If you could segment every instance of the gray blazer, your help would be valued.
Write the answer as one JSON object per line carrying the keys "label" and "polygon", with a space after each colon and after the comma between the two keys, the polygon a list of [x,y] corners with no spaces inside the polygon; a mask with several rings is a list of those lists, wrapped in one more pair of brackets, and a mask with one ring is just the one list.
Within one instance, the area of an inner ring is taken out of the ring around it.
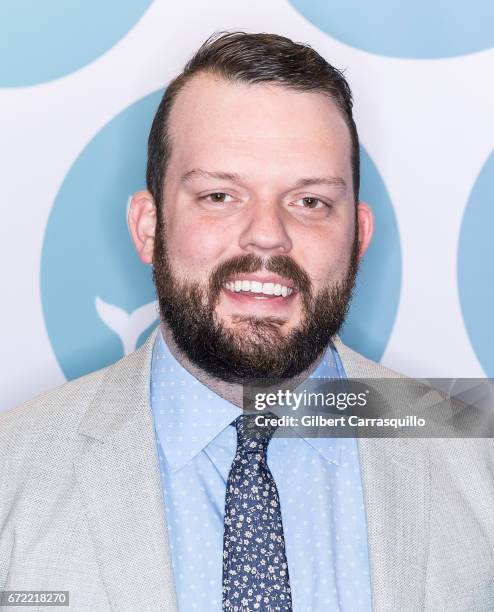
{"label": "gray blazer", "polygon": [[[154,333],[141,349],[107,368],[71,382],[43,396],[0,415],[0,590],[69,590],[71,611],[176,611],[176,599],[149,396],[150,364]],[[494,611],[494,448],[492,439],[360,439],[359,443],[366,507],[374,610],[379,612],[426,611]],[[396,377],[394,373],[352,351],[337,339],[336,345],[349,378]]]}

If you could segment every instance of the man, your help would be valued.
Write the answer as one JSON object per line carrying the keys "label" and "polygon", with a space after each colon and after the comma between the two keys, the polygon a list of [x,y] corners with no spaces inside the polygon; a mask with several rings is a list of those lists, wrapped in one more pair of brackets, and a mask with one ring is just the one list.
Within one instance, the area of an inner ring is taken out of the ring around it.
{"label": "man", "polygon": [[273,437],[275,427],[252,428],[252,417],[242,413],[242,384],[274,379],[389,377],[399,376],[353,352],[337,336],[347,311],[359,263],[372,238],[372,210],[358,199],[359,151],[350,91],[344,77],[313,50],[277,35],[230,33],[209,38],[167,90],[150,131],[146,190],[133,195],[128,224],[141,260],[153,266],[162,324],[140,350],[106,369],[70,383],[1,417],[2,499],[0,506],[0,588],[12,590],[68,590],[74,610],[379,610],[491,610],[494,604],[492,440],[317,439]]}

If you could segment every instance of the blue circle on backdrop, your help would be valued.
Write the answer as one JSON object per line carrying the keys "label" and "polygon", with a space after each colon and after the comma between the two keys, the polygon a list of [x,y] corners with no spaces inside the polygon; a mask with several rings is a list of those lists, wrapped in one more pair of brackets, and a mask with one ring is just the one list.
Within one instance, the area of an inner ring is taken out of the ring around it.
{"label": "blue circle on backdrop", "polygon": [[395,321],[399,303],[401,288],[402,264],[401,250],[398,227],[390,197],[377,169],[372,160],[361,145],[361,180],[360,199],[368,203],[372,209],[375,220],[374,234],[370,246],[362,261],[350,310],[341,334],[342,340],[355,350],[375,361],[380,360],[386,348]]}
{"label": "blue circle on backdrop", "polygon": [[[41,296],[46,327],[55,355],[67,379],[72,379],[110,364],[140,346],[157,323],[154,288],[150,267],[141,263],[135,251],[127,228],[126,213],[128,200],[135,191],[142,188],[145,174],[147,135],[162,92],[156,92],[132,105],[109,122],[84,149],[68,173],[56,198],[47,225],[41,258]],[[399,299],[401,279],[401,257],[397,226],[389,196],[376,168],[367,154],[362,148],[362,195],[373,207],[376,217],[376,237],[366,256],[358,280],[356,293],[342,337],[350,345],[370,358],[379,360],[387,344],[395,318]]]}
{"label": "blue circle on backdrop", "polygon": [[444,0],[416,0],[407,3],[394,0],[374,0],[368,3],[357,0],[332,1],[328,0],[289,0],[290,4],[308,20],[321,30],[344,43],[371,53],[400,58],[444,58],[464,55],[484,50],[494,46],[494,3],[490,0],[462,0],[458,1]]}
{"label": "blue circle on backdrop", "polygon": [[493,320],[494,290],[493,274],[494,246],[492,239],[492,229],[494,225],[494,153],[493,151],[482,169],[470,195],[464,214],[459,237],[458,254],[458,290],[464,321],[469,338],[481,366],[489,378],[494,378],[494,329]]}
{"label": "blue circle on backdrop", "polygon": [[157,322],[157,310],[153,304],[155,293],[150,267],[142,263],[135,252],[128,230],[126,210],[130,196],[144,186],[148,132],[163,92],[155,92],[126,109],[107,124],[84,149],[68,173],[56,198],[46,227],[41,260],[41,294],[45,323],[54,352],[66,378],[71,379],[113,363],[125,354],[140,345]]}
{"label": "blue circle on backdrop", "polygon": [[5,0],[0,3],[0,57],[5,58],[0,64],[0,87],[19,87],[38,84],[63,76],[80,68],[97,58],[114,45],[132,28],[150,6],[152,0],[133,0],[129,3],[118,0],[107,0],[100,2],[73,0]]}

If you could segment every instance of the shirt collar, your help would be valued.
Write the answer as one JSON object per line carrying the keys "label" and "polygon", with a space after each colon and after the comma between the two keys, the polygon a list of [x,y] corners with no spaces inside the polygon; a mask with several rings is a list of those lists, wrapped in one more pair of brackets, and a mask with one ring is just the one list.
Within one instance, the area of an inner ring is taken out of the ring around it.
{"label": "shirt collar", "polygon": [[[154,345],[151,366],[151,407],[153,414],[156,433],[167,462],[172,472],[179,470],[199,453],[234,420],[242,413],[241,409],[214,392],[188,372],[175,358],[170,351],[159,329]],[[311,378],[332,378],[345,377],[344,370],[334,345],[330,344],[324,356],[315,371],[311,374]],[[340,438],[307,438],[300,436],[326,459],[337,464],[341,463],[341,454],[344,447]]]}
{"label": "shirt collar", "polygon": [[205,447],[242,412],[238,407],[215,393],[191,374],[175,359],[164,340],[160,329],[154,344],[151,367],[151,407],[153,411],[156,430],[165,457],[172,471],[180,469]]}
{"label": "shirt collar", "polygon": [[[309,378],[320,378],[333,379],[346,378],[346,374],[342,363],[338,353],[332,341],[328,346],[324,355],[317,367],[312,373]],[[342,463],[342,453],[345,448],[344,444],[345,440],[341,438],[321,437],[306,437],[300,436],[311,446],[316,450],[328,461],[338,465]]]}

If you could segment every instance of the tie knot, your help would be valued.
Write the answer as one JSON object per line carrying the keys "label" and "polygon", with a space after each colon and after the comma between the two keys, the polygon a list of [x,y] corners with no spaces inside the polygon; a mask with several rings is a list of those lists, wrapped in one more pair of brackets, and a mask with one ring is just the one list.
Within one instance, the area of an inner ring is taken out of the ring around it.
{"label": "tie knot", "polygon": [[[240,415],[233,423],[237,430],[237,452],[256,453],[262,453],[266,452],[267,447],[272,436],[277,428],[277,425],[273,425],[264,418],[259,421],[263,424],[256,424],[256,419],[258,415]],[[264,415],[264,417],[275,416],[270,413]]]}

